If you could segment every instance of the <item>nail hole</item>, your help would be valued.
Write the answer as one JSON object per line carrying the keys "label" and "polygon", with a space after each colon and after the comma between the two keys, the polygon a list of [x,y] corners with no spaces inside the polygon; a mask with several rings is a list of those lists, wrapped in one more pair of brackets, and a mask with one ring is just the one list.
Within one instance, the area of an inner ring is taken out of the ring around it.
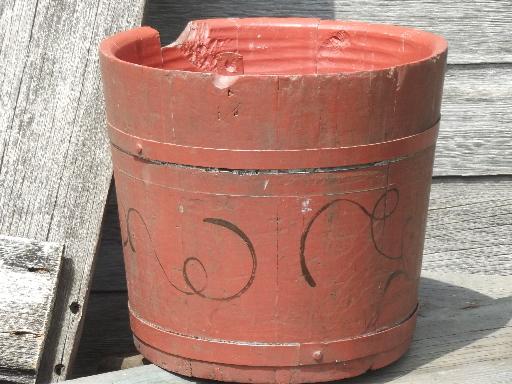
{"label": "nail hole", "polygon": [[54,370],[57,375],[61,375],[64,368],[64,365],[62,364],[57,364],[56,366],[55,364]]}
{"label": "nail hole", "polygon": [[80,304],[77,302],[72,302],[69,307],[70,311],[74,314],[77,314],[79,312],[80,308]]}
{"label": "nail hole", "polygon": [[234,94],[231,89],[228,88],[228,93],[227,91],[228,97],[230,97],[234,95]]}
{"label": "nail hole", "polygon": [[17,330],[10,333],[16,336],[21,336],[33,334],[33,333],[29,331],[25,331],[21,330],[19,331]]}

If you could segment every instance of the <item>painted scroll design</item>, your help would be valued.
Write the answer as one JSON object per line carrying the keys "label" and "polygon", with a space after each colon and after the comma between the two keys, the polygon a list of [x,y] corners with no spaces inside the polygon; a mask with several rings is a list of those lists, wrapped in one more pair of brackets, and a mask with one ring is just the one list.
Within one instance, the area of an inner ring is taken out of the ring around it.
{"label": "painted scroll design", "polygon": [[194,257],[189,257],[184,261],[183,270],[183,274],[184,280],[189,288],[196,294],[204,298],[215,300],[230,300],[240,296],[250,288],[254,281],[256,275],[257,261],[255,250],[253,245],[248,236],[238,227],[234,224],[226,220],[217,218],[204,218],[203,222],[223,227],[231,231],[240,237],[246,245],[250,253],[252,261],[252,268],[250,278],[242,288],[236,293],[230,296],[224,297],[214,297],[202,293],[202,290],[198,290],[194,287],[189,278],[187,272],[187,266],[191,261],[195,261],[199,263],[205,274],[207,276],[206,270],[202,262],[198,259]]}
{"label": "painted scroll design", "polygon": [[[308,223],[301,237],[300,244],[300,262],[302,274],[305,280],[310,287],[317,287],[317,282],[313,277],[306,263],[305,252],[306,245],[309,233],[313,225],[320,215],[333,205],[345,203],[355,206],[367,217],[370,223],[370,237],[376,252],[383,257],[392,260],[396,260],[404,262],[404,237],[401,238],[400,249],[400,253],[396,255],[389,254],[385,252],[376,240],[375,231],[375,223],[383,221],[392,216],[398,207],[400,195],[398,188],[392,188],[385,191],[376,201],[371,211],[367,209],[361,204],[353,200],[342,198],[331,201],[322,206],[313,216]],[[381,292],[381,297],[375,310],[373,317],[367,326],[367,332],[376,326],[382,308],[382,302],[386,293],[392,282],[398,278],[403,277],[411,282],[410,276],[403,267],[390,273],[383,284]],[[386,207],[390,194],[394,195],[394,205],[391,207]],[[377,211],[382,202],[385,202],[383,215],[378,215]],[[405,227],[409,224],[410,218],[405,221]]]}
{"label": "painted scroll design", "polygon": [[[387,190],[377,199],[371,212],[366,209],[363,205],[353,200],[342,198],[333,200],[327,203],[320,208],[309,221],[301,237],[300,244],[300,262],[302,274],[307,283],[312,287],[316,287],[317,284],[307,266],[305,255],[305,249],[309,233],[313,225],[320,215],[330,207],[336,204],[347,203],[355,206],[370,220],[370,236],[374,247],[377,252],[384,257],[393,260],[403,259],[403,237],[401,243],[401,250],[399,255],[390,255],[383,251],[376,240],[374,225],[376,222],[383,221],[390,217],[396,210],[399,202],[399,192],[397,188],[393,188]],[[384,207],[384,212],[381,216],[377,214],[377,210],[382,201],[387,198],[391,194],[395,195],[395,203],[386,213],[387,206]]]}
{"label": "painted scroll design", "polygon": [[122,243],[124,247],[129,246],[131,251],[137,253],[133,239],[132,223],[135,217],[139,219],[142,224],[150,242],[150,246],[153,256],[158,263],[161,270],[169,284],[175,289],[181,293],[187,295],[196,295],[206,299],[218,301],[227,301],[239,297],[247,291],[252,285],[256,276],[257,264],[257,259],[255,249],[249,237],[236,225],[226,220],[219,218],[204,218],[203,222],[224,228],[236,234],[244,243],[247,247],[249,251],[252,263],[251,273],[249,278],[242,288],[232,295],[226,296],[215,296],[209,295],[204,292],[207,286],[207,282],[204,287],[198,288],[194,286],[189,277],[188,270],[190,263],[194,262],[198,263],[206,277],[208,283],[208,275],[205,267],[201,260],[195,257],[189,257],[184,260],[182,268],[182,275],[185,283],[189,290],[184,290],[174,283],[166,271],[154,247],[150,232],[146,223],[139,211],[134,208],[130,208],[125,214],[127,239]]}
{"label": "painted scroll design", "polygon": [[393,281],[401,277],[403,277],[409,281],[411,281],[409,274],[403,269],[399,269],[390,273],[387,278],[381,291],[379,300],[378,300],[372,317],[368,323],[366,327],[367,332],[375,329],[383,308],[383,304],[384,298],[388,289],[391,285]]}

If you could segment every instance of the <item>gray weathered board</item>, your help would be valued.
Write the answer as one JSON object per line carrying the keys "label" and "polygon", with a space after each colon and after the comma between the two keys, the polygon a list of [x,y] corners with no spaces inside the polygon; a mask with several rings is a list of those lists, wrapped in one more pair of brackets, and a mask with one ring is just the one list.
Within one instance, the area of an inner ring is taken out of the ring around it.
{"label": "gray weathered board", "polygon": [[45,344],[49,323],[51,318],[63,250],[63,246],[56,243],[42,242],[6,236],[0,236],[0,382],[29,383],[35,383],[37,373],[43,348]]}
{"label": "gray weathered board", "polygon": [[499,276],[507,276],[512,290],[512,176],[497,178],[475,178],[467,180],[457,181],[443,179],[434,181],[431,192],[423,265],[423,270],[430,271],[459,272],[492,276],[493,280]]}
{"label": "gray weathered board", "polygon": [[[443,99],[441,124],[436,153],[436,159],[434,169],[434,176],[458,175],[497,175],[512,174],[512,65],[466,65],[464,66],[450,66],[446,75]],[[509,7],[512,11],[512,1]],[[512,12],[510,18],[512,26]]]}
{"label": "gray weathered board", "polygon": [[106,137],[97,51],[99,41],[106,35],[137,25],[141,20],[144,0],[74,0],[64,1],[42,0],[0,0],[0,233],[46,241],[53,241],[65,244],[61,281],[51,327],[40,370],[40,381],[59,380],[65,377],[76,339],[79,334],[82,314],[88,291],[90,274],[101,224],[105,201],[111,178],[111,166]]}

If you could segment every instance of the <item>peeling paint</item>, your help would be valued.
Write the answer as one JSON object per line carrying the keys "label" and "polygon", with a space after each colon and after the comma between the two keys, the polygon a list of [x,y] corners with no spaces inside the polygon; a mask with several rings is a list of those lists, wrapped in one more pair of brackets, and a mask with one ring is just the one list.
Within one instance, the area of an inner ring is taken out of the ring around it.
{"label": "peeling paint", "polygon": [[213,78],[213,84],[216,88],[221,89],[225,89],[230,87],[236,83],[238,79],[238,76],[229,76],[217,74],[215,74]]}

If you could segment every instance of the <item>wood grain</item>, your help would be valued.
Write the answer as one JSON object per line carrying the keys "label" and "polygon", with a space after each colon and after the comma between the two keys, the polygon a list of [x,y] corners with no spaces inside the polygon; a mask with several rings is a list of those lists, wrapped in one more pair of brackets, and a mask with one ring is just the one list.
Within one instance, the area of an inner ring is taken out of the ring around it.
{"label": "wood grain", "polygon": [[483,275],[478,276],[478,281],[486,281],[486,285],[495,289],[506,289],[508,294],[496,299],[476,292],[469,283],[474,280],[468,279],[463,286],[452,285],[450,277],[454,275],[464,276],[464,274],[431,274],[429,278],[422,278],[422,290],[420,294],[421,309],[415,334],[411,348],[403,358],[396,363],[380,371],[372,372],[351,382],[360,384],[381,383],[432,383],[438,381],[444,383],[508,383],[512,377],[512,350],[510,346],[512,342],[512,301],[510,285],[512,278],[508,276],[508,281],[491,282]]}
{"label": "wood grain", "polygon": [[[104,132],[104,114],[97,55],[98,42],[105,36],[140,23],[144,0],[115,1],[111,0],[96,0],[55,2],[50,0],[3,0],[0,8],[0,233],[43,240],[65,243],[62,284],[60,289],[49,339],[55,344],[46,346],[41,368],[41,381],[60,380],[65,377],[75,341],[79,334],[82,311],[88,291],[90,274],[111,175],[109,151]],[[79,310],[75,313],[69,310],[71,304]]]}
{"label": "wood grain", "polygon": [[436,152],[436,160],[434,170],[434,176],[447,175],[489,175],[512,174],[512,138],[511,134],[512,118],[512,66],[476,66],[450,66],[446,76],[443,100],[441,125]]}
{"label": "wood grain", "polygon": [[0,382],[27,383],[35,383],[37,373],[52,313],[60,268],[63,249],[62,245],[55,243],[34,241],[26,239],[4,236],[0,236]]}
{"label": "wood grain", "polygon": [[512,180],[508,177],[501,180],[492,179],[482,180],[477,179],[454,181],[441,180],[432,186],[423,263],[423,270],[446,271],[458,271],[475,274],[512,276]]}
{"label": "wood grain", "polygon": [[122,248],[122,242],[119,224],[118,209],[115,193],[115,186],[110,189],[106,204],[101,239],[99,243],[97,255],[95,272],[92,278],[91,292],[126,292],[127,289]]}
{"label": "wood grain", "polygon": [[[492,279],[482,275],[472,275],[456,272],[451,273],[427,271],[421,280],[420,299],[421,304],[417,327],[412,346],[406,355],[395,364],[352,380],[342,380],[339,384],[352,383],[366,384],[375,383],[428,383],[439,382],[451,384],[468,383],[479,384],[483,382],[493,384],[510,382],[512,375],[512,292],[511,277]],[[203,383],[204,381],[176,376],[153,365],[141,367],[68,381],[74,384],[105,383],[114,384],[149,383],[154,384]],[[107,321],[111,318],[107,310],[117,300],[126,306],[126,296],[119,294],[96,294],[96,314],[104,316],[96,319],[88,318],[92,325]],[[103,339],[87,340],[88,346],[84,344],[83,349],[90,352],[89,359],[99,360],[98,354],[91,351],[107,353],[110,341]],[[131,342],[131,336],[124,336],[124,341],[119,341],[118,336],[128,334],[128,315],[119,321],[115,332],[111,333],[112,340],[116,340],[115,346]]]}
{"label": "wood grain", "polygon": [[235,2],[224,0],[206,2],[201,0],[180,1],[148,0],[145,22],[160,31],[166,44],[172,42],[183,29],[188,20],[217,17],[284,16],[319,17],[329,19],[333,18],[395,24],[420,28],[441,34],[448,40],[450,46],[449,63],[461,63],[512,62],[512,47],[509,36],[510,20],[512,16],[512,8],[509,1],[491,0],[464,1],[408,0],[396,0],[384,1],[380,0],[360,1],[332,0],[302,0],[280,1],[260,0],[256,1],[246,0]]}

